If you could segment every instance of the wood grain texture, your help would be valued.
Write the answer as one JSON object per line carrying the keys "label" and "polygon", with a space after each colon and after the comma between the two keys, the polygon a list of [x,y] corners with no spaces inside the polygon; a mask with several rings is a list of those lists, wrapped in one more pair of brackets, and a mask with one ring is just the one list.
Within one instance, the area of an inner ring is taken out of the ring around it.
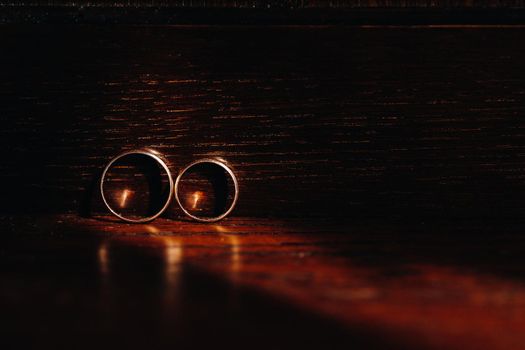
{"label": "wood grain texture", "polygon": [[146,225],[126,225],[107,217],[84,219],[71,215],[37,217],[30,215],[0,220],[3,234],[0,249],[0,318],[4,325],[0,330],[2,348],[23,347],[53,348],[72,347],[82,349],[122,347],[137,349],[148,347],[206,348],[255,349],[316,349],[328,345],[335,349],[519,349],[523,347],[525,322],[523,308],[525,303],[523,238],[522,227],[499,223],[490,227],[475,221],[463,226],[455,223],[420,225],[347,224],[339,225],[326,221],[231,218],[214,226],[161,219]]}
{"label": "wood grain texture", "polygon": [[[525,48],[522,44],[523,28],[365,28],[334,27],[263,27],[1,26],[0,84],[1,156],[0,171],[2,210],[20,212],[78,212],[87,200],[96,211],[100,203],[87,191],[94,183],[97,173],[111,157],[124,149],[152,146],[166,155],[174,172],[197,157],[221,156],[231,163],[238,174],[242,191],[235,216],[330,216],[350,218],[520,218],[525,212],[524,144]],[[174,207],[167,217],[178,215]]]}

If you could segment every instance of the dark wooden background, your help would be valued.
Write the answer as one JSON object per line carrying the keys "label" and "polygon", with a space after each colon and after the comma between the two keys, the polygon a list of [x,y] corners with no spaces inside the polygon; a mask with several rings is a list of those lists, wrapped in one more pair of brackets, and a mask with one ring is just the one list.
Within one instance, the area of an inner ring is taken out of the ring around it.
{"label": "dark wooden background", "polygon": [[133,7],[228,7],[234,8],[247,7],[261,7],[266,8],[274,6],[283,7],[295,7],[299,8],[308,7],[314,7],[318,8],[327,7],[382,8],[423,7],[421,8],[438,7],[459,7],[464,8],[479,7],[498,7],[513,8],[525,6],[525,0],[406,0],[148,0],[92,0],[88,2],[83,2],[67,0],[40,0],[8,1],[2,0],[0,4],[15,6],[69,6],[94,7],[98,6]]}
{"label": "dark wooden background", "polygon": [[525,54],[523,27],[443,28],[267,27],[67,26],[37,25],[1,25],[0,86],[1,150],[0,175],[2,212],[79,212],[84,207],[99,208],[97,196],[91,204],[89,192],[97,173],[112,156],[128,148],[153,146],[168,157],[174,172],[197,157],[222,156],[234,165],[241,181],[241,195],[235,215],[415,219],[438,218],[494,218],[519,219],[525,212],[524,146]]}
{"label": "dark wooden background", "polygon": [[113,0],[73,1],[67,0],[38,0],[12,1],[0,1],[0,23],[105,24],[154,24],[158,25],[175,24],[195,25],[200,24],[253,24],[308,25],[317,24],[374,25],[453,24],[461,25],[470,24],[525,24],[525,1],[521,0],[341,0],[152,0],[148,1],[142,0],[117,1]]}
{"label": "dark wooden background", "polygon": [[[524,288],[525,108],[525,17],[521,2],[487,1],[421,2],[423,9],[413,9],[415,2],[389,1],[381,4],[395,7],[369,9],[370,1],[348,2],[346,8],[291,8],[290,2],[252,9],[239,7],[203,8],[160,7],[159,2],[129,2],[120,6],[40,2],[30,6],[0,2],[0,97],[0,349],[23,348],[25,344],[41,348],[146,347],[211,348],[307,348],[412,349],[516,349],[525,342]],[[144,225],[127,225],[104,215],[95,219],[82,217],[104,212],[97,194],[97,176],[108,160],[122,150],[148,146],[165,153],[174,174],[194,158],[221,156],[231,163],[238,175],[242,194],[233,216],[215,225],[168,219],[180,215],[174,204],[165,217]]]}

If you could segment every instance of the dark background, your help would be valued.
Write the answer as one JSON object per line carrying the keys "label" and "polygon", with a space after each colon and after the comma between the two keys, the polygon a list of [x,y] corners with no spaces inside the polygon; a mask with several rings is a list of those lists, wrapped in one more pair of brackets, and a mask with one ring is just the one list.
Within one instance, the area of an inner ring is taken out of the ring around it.
{"label": "dark background", "polygon": [[112,1],[108,0],[84,1],[28,1],[0,1],[0,23],[107,24],[154,24],[158,25],[175,24],[195,25],[200,24],[236,24],[323,25],[334,24],[357,25],[400,25],[455,24],[459,25],[472,24],[525,24],[525,2],[521,0],[500,0],[469,1],[449,0],[419,1],[394,0],[386,1],[349,0],[191,0]]}
{"label": "dark background", "polygon": [[[523,240],[525,134],[524,105],[525,22],[521,2],[376,2],[344,2],[358,7],[292,8],[291,3],[256,2],[256,8],[230,7],[160,6],[155,1],[118,3],[122,6],[96,6],[99,2],[69,4],[3,4],[0,14],[0,348],[64,348],[151,347],[255,349],[308,348],[397,349],[517,349],[524,345],[525,255]],[[174,203],[165,216],[145,225],[122,224],[103,210],[97,192],[97,174],[112,157],[126,149],[151,146],[165,154],[174,174],[194,158],[220,156],[230,162],[239,177],[241,192],[237,208],[224,222],[208,224],[168,219],[180,215]],[[93,212],[106,215],[86,219]]]}
{"label": "dark background", "polygon": [[[513,221],[523,216],[525,138],[523,113],[525,100],[523,26],[438,26],[447,24],[447,16],[421,27],[343,26],[237,26],[146,26],[128,9],[168,3],[150,2],[111,3],[124,7],[99,10],[109,15],[116,9],[122,17],[100,17],[97,25],[63,23],[74,17],[56,12],[55,23],[35,24],[40,21],[52,22],[40,12],[60,11],[61,6],[3,6],[1,11],[14,21],[0,27],[2,50],[0,57],[1,179],[2,211],[18,213],[68,212],[81,213],[101,210],[96,190],[97,174],[110,158],[125,149],[147,146],[156,148],[168,157],[174,173],[196,157],[221,156],[232,164],[240,177],[241,193],[236,215],[255,216],[369,218],[423,220],[427,219],[502,218]],[[499,6],[514,13],[510,6],[523,6],[523,1],[451,2],[416,3],[448,11],[448,6],[485,7]],[[412,2],[334,2],[329,6],[413,6]],[[392,21],[411,21],[405,14],[390,12]],[[325,2],[304,2],[304,6],[325,6]],[[206,11],[194,15],[206,22]],[[124,18],[123,23],[115,25],[114,18]],[[46,5],[71,2],[39,2]],[[256,15],[258,21],[272,20]],[[479,16],[479,25],[487,17]],[[92,6],[107,2],[91,2]]]}
{"label": "dark background", "polygon": [[436,7],[446,8],[447,7],[475,8],[484,7],[501,7],[512,8],[525,6],[525,1],[521,0],[152,0],[148,1],[140,0],[117,1],[113,0],[94,0],[82,2],[83,1],[59,0],[28,0],[24,1],[2,1],[0,3],[5,5],[32,6],[75,6],[90,7],[103,6],[132,7],[148,7],[152,6],[163,7],[228,7],[232,8],[247,7],[262,7],[266,8],[274,6],[287,7],[314,7],[318,8],[327,7],[378,8],[423,7],[423,8]]}

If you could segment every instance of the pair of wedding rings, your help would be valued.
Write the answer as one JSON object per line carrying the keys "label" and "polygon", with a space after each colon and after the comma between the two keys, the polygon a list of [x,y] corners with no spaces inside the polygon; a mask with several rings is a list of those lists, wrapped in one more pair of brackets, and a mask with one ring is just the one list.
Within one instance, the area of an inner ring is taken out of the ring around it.
{"label": "pair of wedding rings", "polygon": [[[155,150],[147,149],[136,149],[119,154],[110,161],[104,169],[100,181],[100,194],[107,209],[114,215],[124,221],[132,223],[142,223],[152,221],[161,215],[169,206],[174,196],[185,215],[197,221],[206,222],[213,222],[221,220],[231,213],[237,203],[239,188],[237,179],[232,169],[221,159],[205,158],[194,161],[181,170],[174,181],[167,163],[162,155]],[[224,197],[221,201],[222,205],[219,211],[215,211],[210,215],[201,215],[198,205],[206,194],[199,189],[199,181],[191,181],[191,173],[199,169],[207,169],[207,173],[212,175],[220,173],[224,176],[223,182],[229,184],[229,191],[223,191],[219,194]],[[141,201],[139,196],[145,197],[141,190],[131,190],[124,184],[122,178],[127,177],[127,181],[136,182],[142,179],[141,171],[146,171],[148,180],[147,191],[156,193],[157,198],[152,205],[150,198],[142,215],[129,215],[130,199],[133,195],[134,205],[143,206],[146,200]],[[190,184],[193,192],[183,193],[189,187],[185,184]],[[140,159],[140,164],[136,162]]]}

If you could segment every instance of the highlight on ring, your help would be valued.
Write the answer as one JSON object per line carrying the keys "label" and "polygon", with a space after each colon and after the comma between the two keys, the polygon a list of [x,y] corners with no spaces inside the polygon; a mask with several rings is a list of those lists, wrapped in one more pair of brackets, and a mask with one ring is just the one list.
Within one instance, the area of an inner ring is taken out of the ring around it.
{"label": "highlight on ring", "polygon": [[172,173],[174,166],[168,162],[164,156],[156,150],[148,148],[141,148],[123,152],[111,159],[105,167],[100,178],[99,190],[105,207],[111,214],[128,223],[143,223],[153,221],[164,213],[170,206],[174,196],[180,210],[186,217],[199,222],[216,222],[222,220],[232,213],[237,203],[239,195],[239,183],[233,168],[222,158],[207,158],[197,159],[184,166],[178,173],[175,181]]}

